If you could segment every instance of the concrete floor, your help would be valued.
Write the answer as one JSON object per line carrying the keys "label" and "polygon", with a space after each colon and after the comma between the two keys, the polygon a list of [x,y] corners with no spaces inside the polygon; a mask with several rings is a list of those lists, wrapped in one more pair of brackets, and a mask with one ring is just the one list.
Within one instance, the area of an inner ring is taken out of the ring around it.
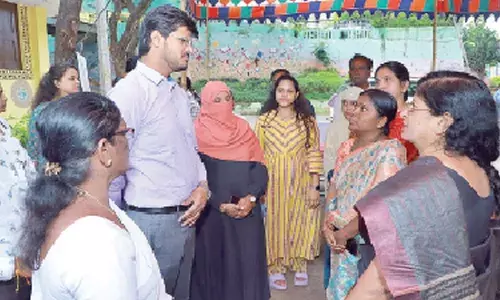
{"label": "concrete floor", "polygon": [[316,260],[309,264],[308,268],[309,278],[309,286],[305,287],[295,287],[293,284],[294,274],[289,272],[287,275],[287,279],[288,289],[285,291],[278,291],[271,288],[271,300],[322,300],[326,299],[325,291],[323,288],[323,266],[324,262],[323,255],[316,259]]}

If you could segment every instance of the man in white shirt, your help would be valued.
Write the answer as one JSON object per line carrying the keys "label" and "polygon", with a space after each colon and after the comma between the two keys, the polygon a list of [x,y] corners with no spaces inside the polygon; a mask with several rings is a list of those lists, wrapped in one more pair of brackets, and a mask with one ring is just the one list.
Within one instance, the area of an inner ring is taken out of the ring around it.
{"label": "man in white shirt", "polygon": [[140,32],[139,56],[141,57],[135,68],[110,91],[109,96],[117,105],[128,128],[135,128],[135,135],[129,142],[129,168],[125,176],[114,181],[110,190],[110,197],[117,202],[123,198],[128,215],[132,218],[145,234],[154,252],[164,279],[167,293],[174,296],[175,300],[189,300],[191,268],[194,255],[195,237],[195,224],[206,204],[209,194],[205,168],[198,155],[195,135],[186,92],[174,81],[169,80],[171,73],[186,70],[188,63],[189,55],[192,51],[192,38],[198,35],[196,24],[186,13],[172,6],[165,5],[156,8],[149,12],[144,19]]}

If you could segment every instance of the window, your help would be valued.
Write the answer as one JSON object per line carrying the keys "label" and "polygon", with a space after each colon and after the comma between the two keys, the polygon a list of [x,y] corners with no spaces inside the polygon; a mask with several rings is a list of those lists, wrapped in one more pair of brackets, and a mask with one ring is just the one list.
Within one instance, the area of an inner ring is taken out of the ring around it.
{"label": "window", "polygon": [[306,34],[307,39],[318,39],[318,34],[317,30],[309,30]]}
{"label": "window", "polygon": [[20,53],[19,32],[18,28],[17,5],[15,4],[0,1],[0,69],[15,70],[21,70],[22,68]]}

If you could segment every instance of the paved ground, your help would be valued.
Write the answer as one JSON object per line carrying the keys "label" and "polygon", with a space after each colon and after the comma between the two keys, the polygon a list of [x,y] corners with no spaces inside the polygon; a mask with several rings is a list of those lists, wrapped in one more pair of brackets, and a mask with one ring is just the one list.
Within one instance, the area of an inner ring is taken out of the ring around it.
{"label": "paved ground", "polygon": [[271,293],[272,295],[271,300],[322,300],[326,299],[325,292],[323,288],[323,257],[320,257],[313,262],[309,267],[309,287],[295,287],[293,284],[293,273],[287,274],[288,285],[288,289],[285,291],[280,291],[272,290]]}

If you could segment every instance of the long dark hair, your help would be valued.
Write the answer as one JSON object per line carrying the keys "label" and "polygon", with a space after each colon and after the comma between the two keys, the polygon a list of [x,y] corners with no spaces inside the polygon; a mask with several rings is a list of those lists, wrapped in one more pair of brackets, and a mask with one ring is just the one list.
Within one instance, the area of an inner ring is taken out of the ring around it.
{"label": "long dark hair", "polygon": [[[409,83],[410,81],[410,77],[409,72],[405,65],[403,63],[396,61],[389,61],[384,63],[377,67],[375,74],[377,74],[380,69],[385,68],[389,69],[390,71],[394,73],[396,77],[400,82],[404,82],[405,81]],[[408,90],[404,93],[404,100],[407,101],[409,95]]]}
{"label": "long dark hair", "polygon": [[498,210],[500,203],[500,178],[497,170],[490,164],[499,157],[499,141],[500,131],[498,125],[498,113],[494,99],[485,83],[481,80],[464,72],[446,71],[430,72],[418,82],[416,95],[425,102],[433,116],[441,116],[448,112],[454,121],[445,134],[445,151],[466,156],[477,163],[488,175],[490,184],[494,192]]}
{"label": "long dark hair", "polygon": [[[306,148],[310,148],[310,134],[311,130],[316,130],[313,122],[313,118],[309,107],[306,99],[304,95],[300,90],[298,81],[294,77],[290,75],[283,75],[275,82],[267,100],[261,110],[261,115],[266,114],[271,111],[275,111],[277,112],[279,105],[276,99],[276,92],[280,82],[287,80],[293,82],[294,87],[296,91],[299,95],[293,104],[296,115],[296,119],[298,124],[304,124],[306,131]],[[268,120],[269,114],[268,114],[264,123],[267,124]],[[275,114],[273,117],[277,116]]]}
{"label": "long dark hair", "polygon": [[58,101],[50,103],[40,114],[39,118],[36,122],[36,128],[40,137],[42,153],[48,162],[57,163],[61,168],[59,174],[50,176],[45,175],[44,170],[40,170],[35,181],[30,184],[25,200],[26,212],[26,218],[24,222],[20,241],[21,257],[22,261],[33,270],[38,269],[40,261],[39,252],[45,240],[49,226],[62,210],[69,206],[76,196],[75,187],[79,185],[87,178],[90,165],[90,159],[96,149],[98,141],[105,137],[113,143],[115,133],[119,126],[121,118],[120,112],[114,102],[98,94],[89,92],[79,92],[62,98]]}
{"label": "long dark hair", "polygon": [[59,90],[55,85],[55,81],[59,81],[63,77],[65,73],[68,69],[73,69],[77,70],[77,67],[71,64],[57,64],[50,67],[48,72],[44,74],[44,75],[40,81],[34,100],[33,100],[31,109],[33,110],[37,107],[42,103],[52,101],[56,96]]}
{"label": "long dark hair", "polygon": [[377,89],[368,89],[359,94],[362,96],[366,96],[370,99],[374,106],[380,118],[385,117],[387,120],[384,126],[383,132],[386,137],[389,133],[389,125],[391,121],[395,118],[397,111],[397,102],[395,98],[390,94],[384,91]]}

